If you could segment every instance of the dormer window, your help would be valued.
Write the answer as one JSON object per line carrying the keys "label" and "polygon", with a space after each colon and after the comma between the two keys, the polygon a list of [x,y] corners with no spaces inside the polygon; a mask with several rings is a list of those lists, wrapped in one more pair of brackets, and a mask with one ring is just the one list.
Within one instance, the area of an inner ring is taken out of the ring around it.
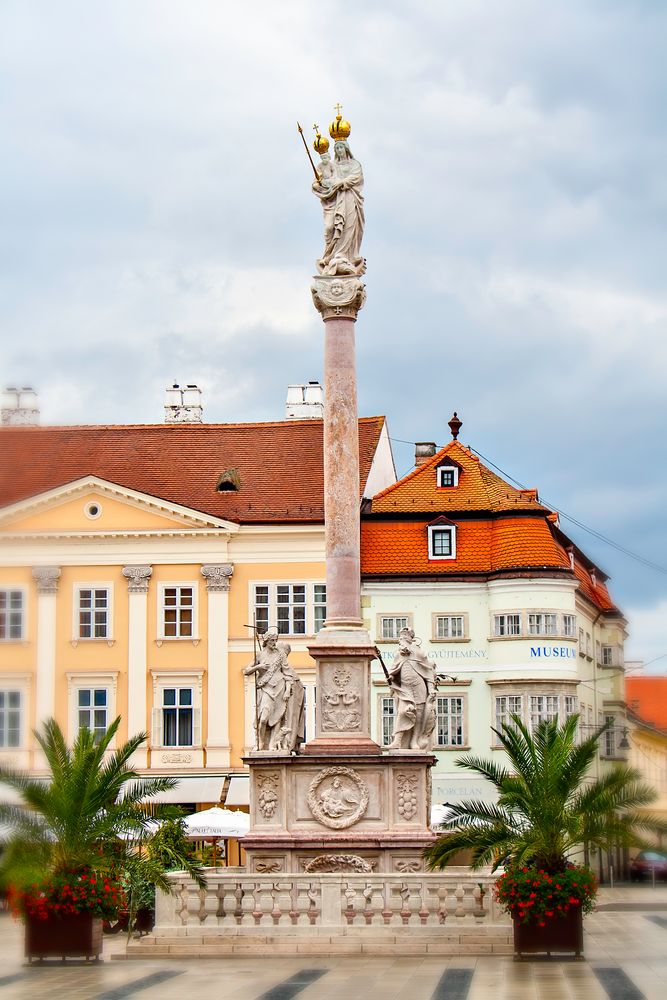
{"label": "dormer window", "polygon": [[458,485],[459,470],[457,466],[445,465],[437,468],[436,472],[437,476],[437,485],[441,488],[452,488]]}
{"label": "dormer window", "polygon": [[450,560],[456,558],[456,526],[443,517],[428,526],[428,557],[432,560]]}

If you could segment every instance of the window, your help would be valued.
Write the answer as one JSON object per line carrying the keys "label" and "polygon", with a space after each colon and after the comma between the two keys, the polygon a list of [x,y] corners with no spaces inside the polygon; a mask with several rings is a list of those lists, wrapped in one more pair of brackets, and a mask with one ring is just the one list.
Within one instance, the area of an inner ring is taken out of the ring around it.
{"label": "window", "polygon": [[577,620],[576,615],[564,614],[563,617],[563,633],[565,637],[576,638],[577,632]]}
{"label": "window", "polygon": [[304,584],[294,585],[289,585],[278,585],[276,594],[277,606],[277,626],[279,634],[306,635],[306,588]]}
{"label": "window", "polygon": [[163,688],[162,695],[162,745],[166,747],[188,747],[194,745],[193,688],[181,687]]}
{"label": "window", "polygon": [[428,537],[429,549],[428,554],[430,559],[455,559],[455,530],[454,526],[448,527],[441,527],[429,526],[428,531]]}
{"label": "window", "polygon": [[523,707],[522,709],[523,700],[521,695],[508,695],[495,698],[495,729],[502,732],[503,726],[508,725],[512,722],[511,716],[515,715],[522,716]]}
{"label": "window", "polygon": [[388,616],[380,615],[378,618],[378,638],[385,640],[398,640],[401,629],[410,627],[410,617],[406,615],[404,616]]}
{"label": "window", "polygon": [[532,695],[530,698],[530,725],[531,729],[535,729],[541,722],[548,721],[552,721],[558,717],[558,696],[548,695]]}
{"label": "window", "polygon": [[194,638],[194,587],[176,585],[174,586],[164,586],[162,593],[162,616],[163,638]]}
{"label": "window", "polygon": [[528,618],[529,635],[540,635],[551,636],[557,634],[557,615],[554,613],[543,613],[529,613]]}
{"label": "window", "polygon": [[573,715],[577,714],[578,710],[578,700],[576,696],[564,695],[564,714],[566,719],[570,718]]}
{"label": "window", "polygon": [[260,633],[274,627],[282,635],[309,635],[317,633],[325,624],[327,610],[326,599],[326,585],[321,583],[276,584],[261,583],[253,585],[251,591],[251,600],[255,623]]}
{"label": "window", "polygon": [[110,609],[109,592],[107,588],[83,588],[78,590],[78,639],[108,639],[110,635],[110,618],[109,613]]}
{"label": "window", "polygon": [[443,488],[447,488],[456,487],[458,484],[458,478],[459,470],[457,467],[449,466],[442,466],[437,469],[437,486]]}
{"label": "window", "polygon": [[460,747],[464,745],[464,697],[438,697],[436,702],[437,716],[436,728],[437,736],[437,747]]}
{"label": "window", "polygon": [[0,640],[10,641],[23,640],[24,630],[24,591],[19,589],[2,589],[0,593]]}
{"label": "window", "polygon": [[325,624],[326,616],[326,586],[322,584],[315,584],[313,588],[314,633],[318,633]]}
{"label": "window", "polygon": [[602,657],[601,661],[602,665],[606,666],[610,666],[614,665],[614,650],[613,646],[609,645],[602,645]]}
{"label": "window", "polygon": [[381,746],[389,746],[393,738],[393,733],[395,718],[395,703],[393,697],[381,697]]}
{"label": "window", "polygon": [[614,757],[617,755],[616,738],[615,717],[607,715],[604,719],[605,723],[611,723],[613,726],[604,733],[604,755],[608,757]]}
{"label": "window", "polygon": [[504,613],[494,615],[494,626],[493,633],[495,637],[517,636],[521,635],[521,613]]}
{"label": "window", "polygon": [[106,688],[80,688],[77,693],[77,723],[78,729],[87,729],[94,734],[95,742],[99,741],[106,731],[108,723],[107,715],[108,707],[108,692]]}
{"label": "window", "polygon": [[578,630],[578,648],[581,655],[585,655],[585,642],[584,631],[581,627]]}
{"label": "window", "polygon": [[16,748],[21,746],[22,728],[22,695],[20,690],[0,690],[0,749]]}
{"label": "window", "polygon": [[586,635],[586,655],[591,658],[592,648],[592,641],[591,634],[587,632]]}
{"label": "window", "polygon": [[435,639],[464,639],[466,632],[464,615],[437,615],[435,618]]}

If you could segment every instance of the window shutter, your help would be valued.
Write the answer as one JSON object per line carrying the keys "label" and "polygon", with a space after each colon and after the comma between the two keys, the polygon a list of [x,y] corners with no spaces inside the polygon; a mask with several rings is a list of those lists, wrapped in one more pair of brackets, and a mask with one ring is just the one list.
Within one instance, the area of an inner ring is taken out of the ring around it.
{"label": "window shutter", "polygon": [[193,746],[197,747],[201,745],[201,708],[193,708]]}
{"label": "window shutter", "polygon": [[152,710],[152,721],[151,744],[154,747],[160,747],[163,745],[162,722],[163,717],[162,713],[162,709],[158,707],[154,707]]}

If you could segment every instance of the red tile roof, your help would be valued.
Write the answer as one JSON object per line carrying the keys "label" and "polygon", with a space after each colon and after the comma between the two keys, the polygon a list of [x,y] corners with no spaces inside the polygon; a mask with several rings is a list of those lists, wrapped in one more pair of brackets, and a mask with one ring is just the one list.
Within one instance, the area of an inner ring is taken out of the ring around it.
{"label": "red tile roof", "polygon": [[614,611],[618,610],[611,598],[605,582],[607,576],[594,570],[593,576],[589,569],[583,566],[581,562],[575,556],[574,571],[579,583],[579,591],[599,608],[604,611]]}
{"label": "red tile roof", "polygon": [[479,573],[483,574],[506,570],[546,568],[560,570],[570,570],[569,557],[554,537],[544,516],[524,517],[479,520],[462,520],[458,522],[456,548],[456,558],[451,560],[428,560],[427,522],[411,520],[362,520],[361,537],[361,569],[364,576],[390,576],[441,575]]}
{"label": "red tile roof", "polygon": [[[401,480],[387,488],[373,498],[372,513],[425,513],[430,511],[442,513],[474,511],[500,512],[505,511],[548,511],[537,501],[537,491],[516,489],[483,465],[475,455],[458,441],[451,441],[432,458],[414,470]],[[444,458],[453,460],[460,468],[458,485],[454,487],[437,487],[435,471]]]}
{"label": "red tile roof", "polygon": [[[236,523],[286,522],[323,522],[323,420],[287,420],[267,423],[41,427],[0,427],[0,506],[5,506],[87,476],[93,476]],[[360,453],[360,496],[366,482],[384,423],[383,416],[359,419]],[[238,492],[215,492],[221,474],[230,469],[238,469],[242,483]]]}
{"label": "red tile roof", "polygon": [[625,678],[625,699],[629,709],[637,716],[660,729],[667,731],[667,676],[630,676]]}

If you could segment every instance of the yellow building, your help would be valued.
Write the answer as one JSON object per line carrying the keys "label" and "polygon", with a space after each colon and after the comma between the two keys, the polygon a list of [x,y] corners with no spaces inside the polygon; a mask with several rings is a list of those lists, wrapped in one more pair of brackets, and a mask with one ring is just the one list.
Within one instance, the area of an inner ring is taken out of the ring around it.
{"label": "yellow building", "polygon": [[[71,740],[81,726],[103,729],[117,715],[123,717],[118,739],[146,730],[149,740],[135,761],[141,770],[177,775],[181,780],[172,800],[191,806],[220,801],[240,805],[247,802],[241,758],[253,741],[254,691],[241,672],[253,657],[252,625],[275,625],[292,647],[291,662],[300,672],[307,688],[307,725],[312,726],[314,667],[306,648],[326,615],[321,419],[251,424],[174,423],[160,426],[0,427],[0,761],[39,772],[44,765],[31,731],[53,715]],[[360,419],[361,496],[370,496],[396,478],[384,418]]]}

